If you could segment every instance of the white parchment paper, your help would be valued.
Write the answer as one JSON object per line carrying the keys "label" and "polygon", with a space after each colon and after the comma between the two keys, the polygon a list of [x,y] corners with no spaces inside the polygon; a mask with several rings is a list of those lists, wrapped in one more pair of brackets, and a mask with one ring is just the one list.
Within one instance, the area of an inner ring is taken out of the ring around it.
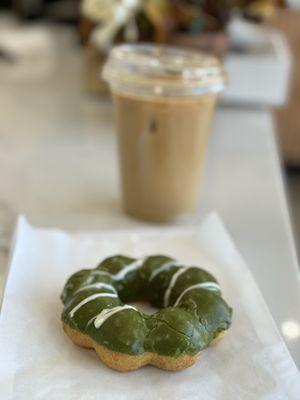
{"label": "white parchment paper", "polygon": [[[165,400],[202,399],[255,400],[300,399],[300,380],[298,372],[277,330],[261,295],[250,273],[216,214],[211,214],[199,228],[70,234],[57,230],[42,230],[30,226],[23,217],[19,219],[16,243],[11,263],[0,319],[0,400],[36,399],[59,400],[83,399],[90,400]],[[59,295],[68,276],[80,268],[93,267],[103,258],[117,253],[121,253],[136,256],[158,253],[168,254],[184,262],[197,264],[205,267],[217,277],[221,284],[225,298],[234,309],[233,324],[226,337],[217,346],[204,350],[195,366],[177,373],[167,372],[148,366],[134,372],[120,373],[110,370],[101,363],[93,351],[80,348],[72,344],[61,329],[60,316],[62,306]]]}

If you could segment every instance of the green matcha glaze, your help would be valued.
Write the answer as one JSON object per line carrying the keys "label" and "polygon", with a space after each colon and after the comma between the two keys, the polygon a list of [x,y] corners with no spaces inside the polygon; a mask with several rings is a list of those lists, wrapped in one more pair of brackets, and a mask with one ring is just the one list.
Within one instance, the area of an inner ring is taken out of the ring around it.
{"label": "green matcha glaze", "polygon": [[[88,290],[90,291],[82,292],[75,297],[74,298],[63,311],[62,315],[62,319],[66,322],[72,327],[80,331],[85,331],[87,324],[90,320],[92,318],[100,312],[98,311],[107,308],[111,308],[122,304],[119,298],[109,298],[101,297],[94,300],[84,305],[75,313],[73,318],[70,318],[69,314],[73,307],[86,297],[97,292],[95,291]],[[104,289],[100,292],[106,292]]]}
{"label": "green matcha glaze", "polygon": [[205,328],[209,335],[210,341],[214,339],[220,332],[226,330],[230,327],[231,321],[232,310],[218,294],[204,290],[199,289],[197,290],[192,290],[186,294],[178,305],[179,307],[183,307],[196,315],[199,321]]}
{"label": "green matcha glaze", "polygon": [[112,316],[102,325],[100,329],[95,329],[91,323],[86,331],[89,336],[97,342],[102,344],[114,351],[136,355],[143,353],[145,350],[144,343],[147,332],[146,320],[140,312],[133,310],[125,310]]}
{"label": "green matcha glaze", "polygon": [[[179,277],[171,293],[170,298],[170,305],[174,304],[176,300],[183,291],[194,284],[200,282],[216,282],[216,279],[210,274],[206,271],[200,268],[196,267],[190,267],[186,272]],[[220,294],[220,291],[218,291],[218,294]]]}
{"label": "green matcha glaze", "polygon": [[[127,274],[125,279],[116,282],[115,286],[122,301],[127,302],[133,301],[139,296],[140,286],[140,280],[138,275],[135,270]],[[113,275],[118,273],[125,267],[131,263],[135,261],[135,259],[127,257],[121,256],[115,256],[106,259],[98,265],[97,269],[100,270],[106,271]]]}
{"label": "green matcha glaze", "polygon": [[147,323],[149,330],[145,343],[145,348],[149,351],[168,356],[176,357],[183,353],[186,353],[192,355],[198,352],[207,346],[207,335],[204,327],[199,324],[197,317],[188,311],[182,308],[172,308],[168,307],[159,311],[150,317]]}
{"label": "green matcha glaze", "polygon": [[[185,267],[169,257],[158,255],[139,260],[123,256],[116,256],[105,259],[94,269],[84,269],[74,274],[68,279],[61,296],[62,301],[65,306],[62,315],[62,320],[72,328],[84,333],[100,344],[114,351],[135,355],[141,354],[146,351],[173,357],[177,357],[183,354],[194,355],[209,345],[212,340],[221,332],[227,330],[231,323],[232,310],[222,298],[216,279],[206,271],[197,267]],[[150,316],[144,314],[138,310],[123,305],[126,303],[140,300],[147,301],[153,306],[162,308]]]}
{"label": "green matcha glaze", "polygon": [[100,275],[94,274],[94,270],[88,269],[84,269],[77,272],[70,277],[64,287],[63,291],[61,295],[61,300],[65,306],[69,301],[73,299],[74,293],[85,285],[92,284],[98,282],[102,282],[112,284],[112,280],[110,275]]}

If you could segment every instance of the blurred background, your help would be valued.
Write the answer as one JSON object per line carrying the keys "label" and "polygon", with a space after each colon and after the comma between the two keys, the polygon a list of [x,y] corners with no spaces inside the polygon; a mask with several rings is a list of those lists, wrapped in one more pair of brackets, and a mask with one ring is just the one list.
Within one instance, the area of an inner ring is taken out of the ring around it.
{"label": "blurred background", "polygon": [[[9,138],[1,134],[3,152],[0,159],[3,178],[2,208],[11,207],[15,213],[20,212],[20,198],[26,212],[27,192],[14,189],[25,184],[17,169],[22,168],[21,155],[17,150],[27,146],[23,127],[31,131],[34,137],[41,128],[47,131],[50,119],[52,124],[51,135],[57,135],[64,127],[56,121],[61,112],[77,123],[84,125],[86,130],[100,129],[100,117],[97,117],[98,103],[103,103],[109,116],[110,109],[105,103],[108,92],[107,86],[100,78],[100,71],[110,48],[114,43],[143,41],[179,45],[212,53],[224,61],[229,77],[229,85],[221,100],[221,104],[244,108],[268,109],[272,114],[274,126],[278,141],[293,222],[298,243],[300,235],[300,9],[300,0],[143,0],[0,0],[0,107],[1,111],[0,130],[9,132]],[[45,177],[35,174],[34,183],[28,182],[27,191]],[[80,102],[80,120],[76,108],[69,100]],[[15,152],[9,157],[10,147],[3,146],[8,139]],[[31,145],[42,138],[36,136]],[[41,202],[46,193],[39,193]],[[41,206],[36,198],[35,209]],[[9,213],[2,211],[5,219]],[[39,118],[45,112],[45,119]],[[105,117],[101,122],[105,127]],[[61,146],[67,145],[62,140]]]}

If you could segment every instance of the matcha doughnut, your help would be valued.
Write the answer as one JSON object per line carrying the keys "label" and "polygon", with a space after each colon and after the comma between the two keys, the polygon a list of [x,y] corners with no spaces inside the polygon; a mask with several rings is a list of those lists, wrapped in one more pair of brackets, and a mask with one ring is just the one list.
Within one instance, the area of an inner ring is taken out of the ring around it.
{"label": "matcha doughnut", "polygon": [[[188,367],[196,361],[201,351],[221,338],[228,329],[231,323],[232,310],[222,298],[219,284],[213,276],[203,269],[195,266],[186,266],[169,257],[158,255],[138,259],[117,255],[104,260],[94,269],[84,269],[77,272],[70,277],[65,285],[61,297],[64,307],[62,314],[63,329],[75,344],[89,348],[94,348],[102,361],[108,366],[119,371],[127,371],[136,369],[146,364],[150,364],[163,369],[175,371]],[[128,303],[134,301],[145,301],[160,309],[152,315],[147,315]]]}

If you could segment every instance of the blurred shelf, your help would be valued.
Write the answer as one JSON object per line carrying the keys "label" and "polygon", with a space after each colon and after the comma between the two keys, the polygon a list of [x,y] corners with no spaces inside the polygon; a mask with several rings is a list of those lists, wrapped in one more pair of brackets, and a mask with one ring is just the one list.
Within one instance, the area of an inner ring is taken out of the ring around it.
{"label": "blurred shelf", "polygon": [[287,43],[283,35],[278,32],[265,29],[259,28],[254,25],[238,21],[232,23],[231,32],[232,49],[225,59],[225,65],[228,75],[228,86],[221,98],[223,102],[238,105],[244,104],[248,105],[279,106],[285,103],[288,93],[290,77],[291,63],[291,57]]}

